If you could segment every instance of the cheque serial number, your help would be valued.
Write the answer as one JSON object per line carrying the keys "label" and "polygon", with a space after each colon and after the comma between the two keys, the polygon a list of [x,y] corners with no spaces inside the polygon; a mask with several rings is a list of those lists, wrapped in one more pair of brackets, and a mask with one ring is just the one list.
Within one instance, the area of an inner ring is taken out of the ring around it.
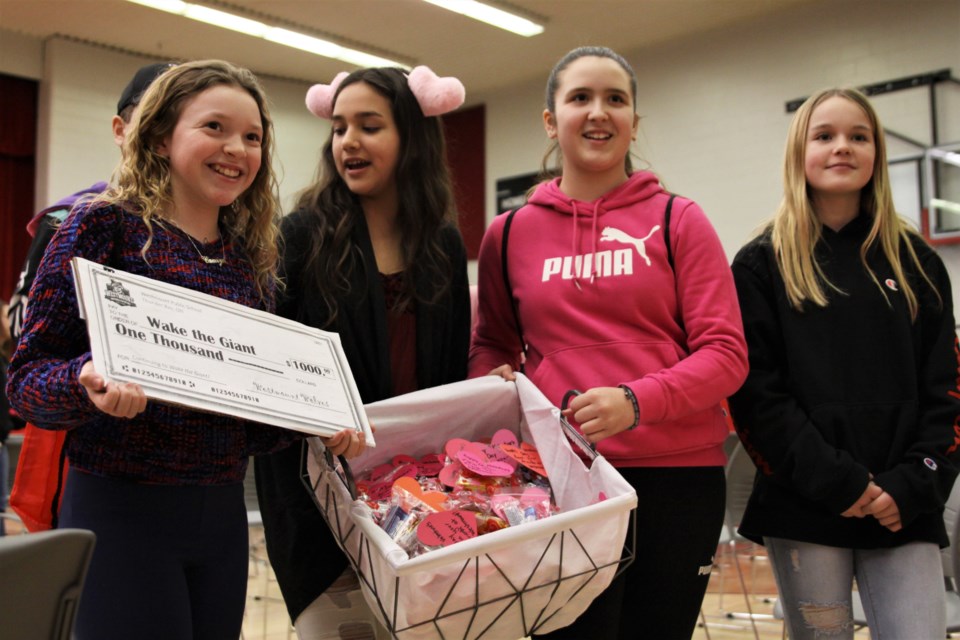
{"label": "cheque serial number", "polygon": [[131,367],[130,371],[132,374],[164,382],[175,384],[184,387],[190,386],[190,383],[186,379],[159,372],[148,370],[144,370],[137,367]]}
{"label": "cheque serial number", "polygon": [[260,398],[252,395],[227,389],[211,386],[210,389],[212,393],[237,399],[250,402],[260,403]]}

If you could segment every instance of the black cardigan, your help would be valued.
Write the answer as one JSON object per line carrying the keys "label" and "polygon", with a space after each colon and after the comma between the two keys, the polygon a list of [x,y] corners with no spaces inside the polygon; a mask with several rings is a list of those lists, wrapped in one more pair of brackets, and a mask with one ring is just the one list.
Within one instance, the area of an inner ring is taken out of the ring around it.
{"label": "black cardigan", "polygon": [[[255,459],[257,492],[265,531],[267,551],[292,621],[331,585],[347,566],[347,561],[300,478],[301,447],[299,443],[280,452]],[[369,235],[362,216],[352,235],[364,258],[364,269],[356,269],[351,281],[351,292],[341,299],[335,326],[327,329],[338,333],[364,404],[392,397],[392,387],[384,296]],[[465,249],[459,232],[452,226],[442,229],[441,244],[451,262],[452,284],[436,304],[416,302],[416,334],[417,384],[421,389],[466,379],[470,331],[470,306]],[[310,249],[312,215],[299,210],[285,217],[281,229],[284,242],[283,270],[287,284],[285,293],[278,298],[278,314],[313,327],[325,328],[329,311],[312,286],[301,277],[300,269]],[[431,283],[417,275],[417,292],[429,292]]]}

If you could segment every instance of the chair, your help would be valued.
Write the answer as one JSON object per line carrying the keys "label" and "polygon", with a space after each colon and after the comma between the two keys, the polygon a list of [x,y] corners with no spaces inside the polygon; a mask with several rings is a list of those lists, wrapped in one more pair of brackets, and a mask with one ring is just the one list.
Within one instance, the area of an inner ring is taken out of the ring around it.
{"label": "chair", "polygon": [[79,529],[61,529],[0,538],[0,604],[0,619],[4,636],[21,640],[67,640],[71,637],[75,616],[95,543],[95,533]]}
{"label": "chair", "polygon": [[[731,443],[726,470],[726,509],[723,528],[719,542],[724,552],[731,560],[737,573],[747,610],[743,615],[728,611],[727,618],[745,618],[749,620],[754,637],[759,640],[759,632],[756,625],[756,620],[764,616],[754,613],[743,571],[738,558],[737,549],[738,543],[749,542],[736,532],[741,520],[752,492],[756,470],[755,466],[738,439]],[[723,581],[725,570],[721,568],[721,609],[723,600]]]}

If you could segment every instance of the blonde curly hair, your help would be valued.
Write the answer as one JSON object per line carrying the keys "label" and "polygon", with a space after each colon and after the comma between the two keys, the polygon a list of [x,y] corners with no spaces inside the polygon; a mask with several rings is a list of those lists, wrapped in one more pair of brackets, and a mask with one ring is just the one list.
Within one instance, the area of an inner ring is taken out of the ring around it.
{"label": "blonde curly hair", "polygon": [[263,131],[261,143],[261,165],[250,187],[232,205],[220,207],[220,219],[229,238],[242,244],[255,271],[257,288],[262,297],[277,285],[279,199],[277,182],[272,167],[274,141],[273,128],[264,91],[255,75],[246,69],[218,60],[202,60],[177,65],[166,71],[151,84],[141,99],[139,112],[134,118],[123,146],[123,158],[113,175],[113,186],[100,199],[120,206],[142,217],[149,231],[148,239],[140,253],[145,257],[153,238],[153,221],[164,219],[164,212],[173,202],[169,159],[157,153],[157,148],[172,134],[186,103],[196,95],[212,87],[224,85],[240,88],[253,97],[259,109]]}

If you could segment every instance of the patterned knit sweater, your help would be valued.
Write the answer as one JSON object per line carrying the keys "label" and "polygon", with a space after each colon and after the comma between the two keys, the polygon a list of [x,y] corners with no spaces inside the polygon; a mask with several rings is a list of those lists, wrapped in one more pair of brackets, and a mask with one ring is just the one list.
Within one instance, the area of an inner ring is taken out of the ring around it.
{"label": "patterned knit sweater", "polygon": [[177,228],[153,223],[153,240],[145,259],[140,253],[149,236],[142,218],[101,202],[79,207],[63,223],[48,247],[33,286],[24,331],[10,366],[7,390],[11,404],[22,417],[41,428],[70,431],[66,448],[71,466],[89,473],[149,483],[183,485],[215,485],[242,482],[249,456],[276,450],[300,438],[295,432],[148,400],[146,411],[132,419],[114,418],[97,410],[78,381],[79,370],[91,356],[85,322],[79,318],[70,260],[75,256],[256,308],[273,310],[272,294],[264,301],[254,285],[254,273],[241,244],[224,237],[223,251],[226,261],[223,265],[204,264],[197,252],[220,257],[221,241],[193,246],[187,236]]}

